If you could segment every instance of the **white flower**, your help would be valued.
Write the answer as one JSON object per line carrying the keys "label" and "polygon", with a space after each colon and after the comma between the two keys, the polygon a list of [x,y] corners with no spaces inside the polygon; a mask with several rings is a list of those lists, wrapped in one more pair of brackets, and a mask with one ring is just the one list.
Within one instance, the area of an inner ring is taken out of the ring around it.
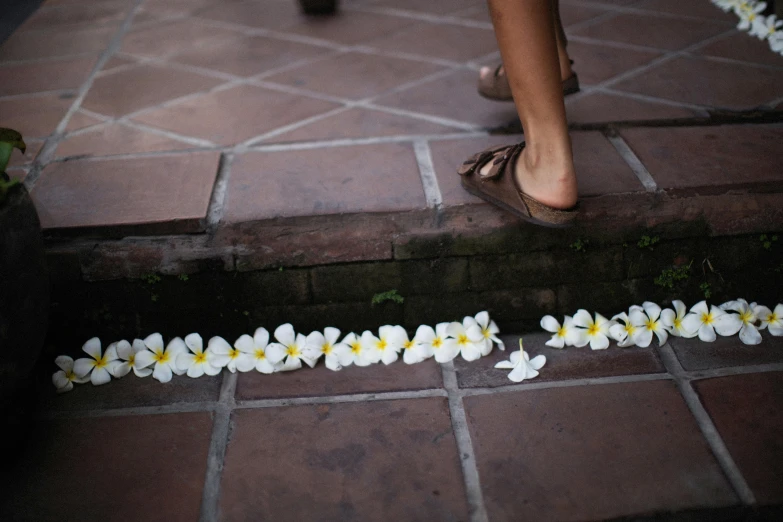
{"label": "white flower", "polygon": [[499,329],[494,321],[490,319],[488,312],[484,311],[478,313],[475,317],[466,316],[463,320],[463,324],[466,329],[475,324],[480,328],[482,334],[483,340],[480,347],[481,355],[484,356],[491,354],[493,343],[497,344],[500,350],[506,350],[503,341],[497,336]]}
{"label": "white flower", "polygon": [[767,38],[769,44],[772,51],[777,52],[783,54],[783,30],[774,33]]}
{"label": "white flower", "polygon": [[58,393],[63,393],[73,390],[73,383],[84,383],[90,380],[87,377],[79,378],[73,370],[74,366],[74,361],[71,357],[65,356],[59,356],[55,359],[55,363],[60,369],[60,371],[55,372],[52,377],[52,381],[56,388]]}
{"label": "white flower", "polygon": [[304,334],[295,334],[293,326],[289,323],[278,326],[274,333],[274,336],[278,343],[272,343],[267,346],[266,353],[268,357],[273,360],[281,360],[286,359],[279,371],[290,371],[300,369],[302,360],[311,367],[315,365],[317,361],[305,356],[304,350],[307,343]]}
{"label": "white flower", "polygon": [[90,339],[83,345],[82,350],[90,356],[90,358],[80,358],[74,362],[74,371],[79,378],[85,378],[90,373],[90,380],[94,386],[101,385],[107,383],[111,380],[111,375],[110,371],[114,366],[113,362],[118,359],[116,349],[112,344],[102,355],[101,350],[101,341],[96,337]]}
{"label": "white flower", "polygon": [[741,3],[742,3],[748,0],[711,0],[713,4],[714,4],[725,12],[733,10],[737,13]]}
{"label": "white flower", "polygon": [[755,22],[759,16],[759,14],[766,9],[766,2],[760,2],[753,4],[746,2],[741,2],[736,11],[740,18],[740,21],[737,28],[741,30],[748,30]]}
{"label": "white flower", "polygon": [[650,302],[644,302],[641,311],[638,307],[630,311],[629,318],[634,327],[639,330],[639,334],[634,340],[637,345],[641,347],[648,347],[652,341],[653,332],[658,337],[659,345],[663,345],[668,338],[668,334],[661,320],[661,309],[657,304]]}
{"label": "white flower", "polygon": [[208,363],[216,368],[227,368],[231,373],[240,372],[247,372],[251,370],[255,367],[255,361],[251,355],[240,350],[235,346],[231,346],[226,340],[216,335],[209,340],[206,352]]}
{"label": "white flower", "polygon": [[[468,321],[469,326],[467,328],[463,323],[457,322],[452,322],[447,325],[446,329],[446,333],[450,338],[445,339],[445,343],[450,344],[454,344],[461,354],[464,360],[469,361],[473,361],[479,359],[482,355],[482,350],[485,346],[485,338],[478,324],[472,324]],[[469,320],[474,318],[465,318]]]}
{"label": "white flower", "polygon": [[180,376],[186,372],[177,368],[176,361],[177,356],[188,351],[184,342],[181,338],[177,337],[171,340],[164,350],[162,335],[158,333],[154,333],[143,340],[144,344],[150,352],[152,352],[155,363],[152,376],[161,383],[170,382],[173,372]]}
{"label": "white flower", "polygon": [[399,357],[399,352],[402,348],[405,337],[404,333],[390,325],[380,326],[378,338],[369,331],[365,331],[362,335],[362,343],[369,348],[373,358],[373,362],[377,362],[381,361],[387,365],[396,361]]}
{"label": "white flower", "polygon": [[198,333],[192,333],[185,337],[184,342],[191,353],[181,353],[177,355],[175,362],[180,371],[186,371],[187,375],[192,378],[198,378],[205,374],[209,376],[217,375],[221,371],[221,367],[214,366],[209,362],[208,353],[203,350],[203,338]]}
{"label": "white flower", "polygon": [[532,379],[539,375],[538,370],[544,366],[546,359],[544,355],[539,355],[530,360],[528,355],[523,348],[522,338],[519,341],[519,351],[511,353],[509,361],[502,361],[496,364],[494,368],[501,369],[512,369],[508,376],[513,382],[520,382],[526,379]]}
{"label": "white flower", "polygon": [[691,338],[697,336],[699,331],[689,331],[684,328],[682,322],[688,313],[685,304],[679,300],[673,300],[672,303],[674,310],[670,309],[664,309],[661,313],[661,320],[670,334],[676,337]]}
{"label": "white flower", "polygon": [[699,339],[705,342],[713,342],[716,338],[716,332],[723,336],[734,335],[741,329],[742,323],[738,316],[734,314],[729,314],[714,305],[708,308],[706,301],[701,301],[692,307],[690,312],[682,321],[683,328],[687,331],[698,332]]}
{"label": "white flower", "polygon": [[762,338],[758,330],[754,324],[759,320],[754,311],[755,303],[751,305],[744,299],[739,299],[734,301],[730,301],[721,305],[720,309],[733,311],[737,313],[742,325],[739,331],[740,340],[747,345],[761,344]]}
{"label": "white flower", "polygon": [[768,38],[777,32],[783,25],[783,20],[778,20],[775,14],[766,17],[762,16],[758,16],[750,28],[750,34],[758,37],[759,39],[763,40]]}
{"label": "white flower", "polygon": [[[627,313],[623,312],[616,315],[611,319],[617,322],[609,328],[609,333],[610,337],[618,342],[618,347],[628,347],[636,345],[639,338],[642,333],[642,330],[634,325]],[[633,312],[634,308],[630,311]]]}
{"label": "white flower", "polygon": [[440,363],[445,363],[454,359],[459,352],[459,348],[456,343],[446,343],[448,323],[438,323],[435,329],[427,325],[420,325],[415,335],[415,339],[420,342],[423,348],[427,352],[432,352],[436,361]]}
{"label": "white flower", "polygon": [[146,377],[152,374],[153,369],[149,368],[155,361],[152,353],[146,349],[144,342],[139,339],[135,339],[132,345],[127,341],[123,340],[116,343],[112,343],[109,348],[115,347],[118,357],[118,361],[113,365],[110,371],[115,378],[120,378],[128,374],[132,369],[137,377]]}
{"label": "white flower", "polygon": [[376,362],[375,355],[378,352],[363,343],[363,337],[358,336],[354,333],[350,333],[343,339],[342,343],[346,344],[350,348],[351,356],[351,363],[361,367],[368,366]]}
{"label": "white flower", "polygon": [[759,328],[760,331],[768,327],[770,335],[777,336],[783,336],[783,304],[778,304],[772,312],[768,307],[760,305],[754,307],[754,312],[761,321]]}
{"label": "white flower", "polygon": [[546,315],[541,319],[540,324],[543,329],[553,334],[550,340],[545,343],[548,346],[561,349],[565,346],[572,346],[576,345],[583,346],[587,344],[584,331],[574,325],[572,316],[565,315],[562,326],[552,315]]}
{"label": "white flower", "polygon": [[578,347],[585,346],[588,342],[592,350],[605,349],[609,347],[609,329],[615,324],[615,321],[608,320],[599,313],[595,313],[595,320],[586,310],[581,309],[573,316],[573,324],[584,329],[585,340],[580,340],[580,344],[573,344]]}
{"label": "white flower", "polygon": [[328,369],[335,371],[341,370],[343,366],[351,365],[352,359],[351,349],[347,344],[337,342],[340,335],[340,330],[332,327],[327,327],[323,333],[316,331],[308,335],[306,339],[305,354],[309,359],[316,360],[322,355],[325,357],[325,364]]}
{"label": "white flower", "polygon": [[427,351],[424,347],[420,340],[415,337],[411,340],[409,338],[405,329],[400,326],[397,326],[403,339],[402,351],[403,353],[403,361],[407,364],[415,364],[423,361],[434,355],[431,350]]}
{"label": "white flower", "polygon": [[252,338],[248,334],[243,335],[236,341],[235,346],[238,350],[249,356],[253,363],[256,370],[265,374],[270,374],[281,370],[283,365],[281,361],[285,354],[278,353],[279,359],[269,352],[268,348],[269,342],[269,333],[265,328],[261,327],[256,329]]}

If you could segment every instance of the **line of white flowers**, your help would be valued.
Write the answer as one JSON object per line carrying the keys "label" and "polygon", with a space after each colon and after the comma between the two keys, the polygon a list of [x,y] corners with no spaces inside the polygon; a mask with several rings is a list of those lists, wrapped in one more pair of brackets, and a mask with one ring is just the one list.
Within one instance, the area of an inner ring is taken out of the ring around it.
{"label": "line of white flowers", "polygon": [[421,324],[411,340],[403,326],[382,325],[377,334],[366,330],[360,335],[350,332],[340,340],[341,331],[329,326],[323,332],[315,331],[306,336],[295,332],[293,326],[287,323],[275,329],[273,335],[276,342],[270,342],[270,334],[264,327],[258,328],[252,337],[246,334],[239,337],[232,346],[222,336],[211,337],[205,350],[202,337],[194,332],[183,339],[178,336],[165,345],[161,334],[155,333],[143,339],[135,339],[132,343],[125,340],[112,343],[103,351],[98,337],[89,339],[81,348],[90,357],[74,360],[67,356],[58,356],[54,363],[61,369],[52,375],[52,381],[59,393],[71,391],[76,383],[106,384],[113,378],[120,378],[133,371],[137,377],[151,376],[162,383],[169,382],[174,374],[196,378],[205,375],[217,375],[224,367],[233,372],[257,371],[266,374],[296,370],[306,365],[312,368],[323,355],[327,369],[338,371],[347,365],[366,366],[382,362],[387,365],[397,361],[401,352],[404,363],[413,364],[432,358],[443,364],[460,355],[468,362],[490,354],[495,344],[504,349],[503,343],[497,336],[499,329],[484,310],[474,317],[466,316],[462,322],[440,323],[434,327]]}
{"label": "line of white flowers", "polygon": [[778,19],[775,15],[765,16],[761,14],[766,8],[766,2],[754,0],[710,0],[725,12],[733,11],[740,19],[737,28],[746,31],[762,40],[766,40],[773,52],[783,55],[783,20]]}

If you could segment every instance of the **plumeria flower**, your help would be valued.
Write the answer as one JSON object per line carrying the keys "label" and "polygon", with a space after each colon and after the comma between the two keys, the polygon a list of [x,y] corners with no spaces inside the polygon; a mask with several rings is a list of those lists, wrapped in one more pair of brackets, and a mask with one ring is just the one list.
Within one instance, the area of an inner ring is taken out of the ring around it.
{"label": "plumeria flower", "polygon": [[783,54],[783,30],[775,32],[775,33],[767,37],[768,42],[772,51]]}
{"label": "plumeria flower", "polygon": [[777,336],[783,336],[783,304],[778,304],[772,312],[768,307],[761,305],[754,306],[754,312],[761,321],[759,328],[760,331],[768,327],[770,335]]}
{"label": "plumeria flower", "polygon": [[184,342],[181,338],[177,337],[171,340],[164,350],[162,335],[158,333],[154,333],[143,340],[144,344],[148,350],[152,353],[155,363],[152,376],[161,383],[165,383],[170,381],[173,373],[180,375],[184,375],[185,371],[179,369],[176,364],[176,359],[178,355],[187,352],[187,348]]}
{"label": "plumeria flower", "polygon": [[548,346],[561,349],[565,346],[573,346],[575,345],[584,346],[586,343],[584,331],[574,325],[572,316],[565,315],[562,326],[552,315],[546,315],[541,319],[540,324],[543,329],[553,334],[551,338],[546,344]]}
{"label": "plumeria flower", "polygon": [[375,357],[376,352],[371,347],[364,344],[362,336],[358,336],[354,333],[350,333],[343,339],[342,343],[346,345],[350,348],[351,356],[351,363],[361,367],[369,366],[378,360]]}
{"label": "plumeria flower", "polygon": [[642,332],[643,331],[635,326],[627,313],[623,312],[616,315],[611,319],[616,322],[616,323],[610,327],[609,332],[610,337],[618,342],[618,347],[628,347],[637,345],[637,341]]}
{"label": "plumeria flower", "polygon": [[749,30],[758,18],[760,13],[766,9],[766,2],[760,2],[753,4],[746,2],[742,2],[739,6],[737,13],[740,17],[740,21],[737,28],[741,30]]}
{"label": "plumeria flower", "polygon": [[609,347],[609,330],[616,322],[607,319],[597,312],[594,319],[586,310],[581,309],[573,316],[573,324],[584,329],[584,339],[579,341],[579,344],[575,343],[574,346],[581,347],[589,343],[592,350],[605,349]]}
{"label": "plumeria flower", "polygon": [[407,332],[400,326],[394,327],[400,329],[400,333],[403,339],[402,351],[403,355],[403,361],[407,364],[415,364],[423,361],[434,355],[431,350],[427,351],[424,347],[420,340],[415,337],[413,339],[409,339]]}
{"label": "plumeria flower", "polygon": [[783,27],[783,20],[778,20],[774,14],[767,17],[759,16],[753,23],[750,29],[750,34],[755,36],[762,40],[769,38]]}
{"label": "plumeria flower", "polygon": [[111,364],[118,359],[116,349],[112,346],[102,354],[101,351],[101,341],[96,337],[90,339],[83,345],[82,350],[90,356],[90,358],[80,358],[74,362],[74,371],[78,377],[85,378],[89,373],[92,384],[97,386],[107,383],[111,380],[111,376],[110,369],[113,369],[114,364]]}
{"label": "plumeria flower", "polygon": [[385,325],[380,328],[378,338],[369,331],[365,331],[362,335],[362,342],[365,346],[369,347],[375,359],[374,362],[382,361],[386,365],[393,363],[399,358],[399,352],[402,348],[405,337],[399,330],[389,325]]}
{"label": "plumeria flower", "polygon": [[251,370],[255,367],[255,363],[254,359],[251,355],[240,350],[235,346],[231,346],[226,340],[216,335],[209,340],[206,352],[209,364],[217,368],[227,368],[231,373],[242,372],[247,372]]}
{"label": "plumeria flower", "polygon": [[65,356],[58,356],[55,360],[55,364],[61,369],[52,375],[52,381],[56,388],[58,393],[64,393],[72,390],[74,386],[74,383],[84,383],[89,381],[90,379],[86,377],[78,377],[74,371],[74,361],[71,357]]}
{"label": "plumeria flower", "polygon": [[427,325],[420,325],[417,330],[415,337],[421,344],[424,350],[428,352],[432,352],[436,361],[440,363],[445,363],[454,359],[459,352],[459,348],[456,343],[445,343],[448,336],[447,331],[448,323],[438,323],[435,329]]}
{"label": "plumeria flower", "polygon": [[723,336],[727,336],[736,334],[742,326],[742,322],[736,314],[729,314],[714,305],[708,308],[706,301],[701,301],[692,307],[690,312],[682,321],[683,328],[687,331],[698,332],[699,339],[705,342],[712,342],[716,340],[716,332]]}
{"label": "plumeria flower", "polygon": [[185,337],[184,343],[191,352],[182,353],[178,354],[175,362],[180,371],[184,370],[189,377],[196,378],[200,377],[205,374],[209,376],[217,375],[221,371],[221,367],[213,366],[208,359],[208,354],[203,348],[203,340],[201,336],[195,332]]}
{"label": "plumeria flower", "polygon": [[538,370],[544,366],[547,358],[543,355],[538,355],[531,360],[523,348],[522,338],[519,341],[519,351],[511,353],[509,361],[504,361],[498,362],[494,367],[498,369],[512,369],[508,376],[513,382],[520,382],[526,379],[532,379],[539,375]]}
{"label": "plumeria flower", "polygon": [[744,299],[739,299],[734,301],[730,301],[720,306],[721,310],[736,312],[742,323],[739,333],[740,340],[745,344],[750,345],[761,344],[762,338],[756,326],[758,319],[754,311],[755,302],[751,305]]}
{"label": "plumeria flower", "polygon": [[[284,354],[277,353],[278,358],[268,352],[269,339],[269,333],[265,328],[261,327],[256,329],[253,338],[246,334],[242,335],[235,343],[235,347],[242,353],[247,355],[252,362],[256,370],[265,374],[270,374],[281,370]],[[242,367],[244,368],[246,363],[243,360]]]}
{"label": "plumeria flower", "polygon": [[472,324],[468,321],[469,326],[466,327],[463,323],[457,322],[452,322],[447,325],[446,330],[446,334],[451,338],[445,339],[444,343],[457,345],[456,346],[465,361],[473,361],[479,359],[482,355],[482,350],[485,346],[485,338],[478,324]]}
{"label": "plumeria flower", "polygon": [[497,345],[500,350],[506,350],[503,341],[497,336],[499,329],[495,323],[490,318],[488,312],[483,311],[478,313],[475,317],[466,316],[463,320],[463,325],[466,329],[475,324],[480,328],[483,338],[483,346],[480,346],[482,356],[486,356],[490,354],[492,350],[493,343]]}
{"label": "plumeria flower", "polygon": [[300,369],[303,361],[311,367],[315,366],[317,359],[312,359],[305,356],[304,350],[307,343],[306,336],[300,333],[296,334],[290,322],[279,326],[274,333],[274,337],[279,342],[268,344],[266,354],[274,360],[284,360],[284,364],[279,371],[290,371]]}
{"label": "plumeria flower", "polygon": [[634,340],[637,345],[641,347],[648,347],[652,341],[653,332],[659,340],[659,345],[663,345],[668,340],[668,333],[661,319],[661,309],[657,304],[650,302],[644,302],[641,310],[637,308],[630,311],[629,318],[633,326],[639,330],[639,334]]}
{"label": "plumeria flower", "polygon": [[725,12],[733,11],[738,12],[739,7],[741,3],[748,0],[711,0],[713,4],[720,8]]}
{"label": "plumeria flower", "polygon": [[120,378],[128,374],[132,369],[137,377],[146,377],[152,374],[153,370],[149,368],[155,361],[152,353],[146,347],[143,341],[139,339],[135,339],[132,345],[127,341],[123,340],[108,346],[110,350],[113,345],[118,356],[117,364],[112,365],[110,371],[115,378]]}
{"label": "plumeria flower", "polygon": [[672,303],[674,309],[664,309],[661,313],[661,320],[670,334],[676,337],[691,338],[699,334],[697,331],[688,331],[683,326],[683,321],[688,313],[686,306],[681,300],[673,300]]}
{"label": "plumeria flower", "polygon": [[323,354],[326,367],[331,370],[338,371],[344,366],[350,365],[352,361],[352,357],[351,348],[346,344],[337,342],[340,335],[340,330],[332,327],[327,327],[323,333],[316,331],[308,335],[306,339],[305,356],[312,360],[316,360]]}

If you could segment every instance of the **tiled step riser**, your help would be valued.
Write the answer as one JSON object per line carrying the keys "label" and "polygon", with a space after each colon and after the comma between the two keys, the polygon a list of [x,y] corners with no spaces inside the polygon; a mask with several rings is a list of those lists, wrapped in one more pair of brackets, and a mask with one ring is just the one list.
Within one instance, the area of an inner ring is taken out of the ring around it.
{"label": "tiled step riser", "polygon": [[[465,242],[461,254],[434,258],[365,262],[241,272],[216,270],[181,276],[160,276],[93,282],[55,280],[49,344],[61,352],[73,349],[95,334],[108,342],[161,331],[166,338],[197,331],[206,338],[217,334],[231,340],[262,325],[270,329],[291,321],[302,333],[334,325],[347,332],[374,329],[384,324],[402,324],[412,330],[418,325],[458,319],[487,308],[504,331],[535,331],[543,314],[571,314],[581,307],[611,315],[648,299],[662,303],[677,297],[690,304],[704,298],[703,283],[708,283],[713,303],[743,297],[773,305],[783,299],[783,241],[773,242],[768,250],[758,235],[711,238],[662,239],[651,248],[640,248],[641,234],[617,243],[603,243],[598,239],[568,242],[537,252],[504,253],[469,251]],[[672,267],[692,265],[686,279],[668,288],[655,283],[656,278]],[[371,305],[374,295],[395,289],[405,302]],[[650,240],[661,239],[654,232],[645,234]]]}

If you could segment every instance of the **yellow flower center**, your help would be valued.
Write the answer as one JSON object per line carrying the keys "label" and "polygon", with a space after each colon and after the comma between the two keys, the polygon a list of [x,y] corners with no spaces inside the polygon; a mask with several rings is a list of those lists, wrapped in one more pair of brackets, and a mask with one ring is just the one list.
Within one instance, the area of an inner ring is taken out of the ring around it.
{"label": "yellow flower center", "polygon": [[468,342],[469,341],[467,335],[465,334],[460,334],[458,337],[458,344],[462,345],[466,345]]}
{"label": "yellow flower center", "polygon": [[203,352],[195,354],[194,358],[194,362],[198,364],[204,364],[206,361],[206,353]]}
{"label": "yellow flower center", "polygon": [[326,355],[332,353],[333,349],[331,343],[327,342],[322,347],[322,353],[324,353]]}
{"label": "yellow flower center", "polygon": [[654,330],[657,322],[651,319],[649,317],[646,323],[646,328],[649,330]]}
{"label": "yellow flower center", "polygon": [[632,335],[634,334],[636,329],[634,325],[629,322],[630,323],[626,323],[624,328],[628,335]]}
{"label": "yellow flower center", "polygon": [[407,350],[413,348],[414,344],[413,341],[405,341],[403,347],[404,345],[404,349]]}
{"label": "yellow flower center", "polygon": [[440,337],[436,337],[432,342],[432,347],[435,349],[440,348],[442,345],[442,340]]}
{"label": "yellow flower center", "polygon": [[488,339],[491,338],[491,334],[492,335],[488,327],[487,328],[483,328],[482,331],[483,336]]}
{"label": "yellow flower center", "polygon": [[378,343],[377,344],[378,349],[382,351],[386,349],[387,347],[387,343],[385,339],[380,339]]}
{"label": "yellow flower center", "polygon": [[353,354],[357,354],[358,355],[361,351],[361,343],[358,341],[356,341],[351,344],[351,350]]}
{"label": "yellow flower center", "polygon": [[287,355],[294,357],[298,357],[300,355],[300,351],[296,346],[292,345],[287,347],[287,352],[286,350]]}
{"label": "yellow flower center", "polygon": [[594,323],[588,327],[587,331],[589,335],[593,336],[599,333],[600,329],[598,325]]}
{"label": "yellow flower center", "polygon": [[749,310],[746,311],[740,314],[740,317],[744,324],[748,324],[752,323],[752,312]]}
{"label": "yellow flower center", "polygon": [[679,330],[681,327],[682,320],[679,318],[675,318],[674,323],[673,323],[675,328]]}
{"label": "yellow flower center", "polygon": [[231,349],[228,355],[232,360],[238,357],[240,353],[239,350],[235,349]]}
{"label": "yellow flower center", "polygon": [[164,364],[168,362],[170,358],[168,353],[164,351],[162,351],[154,354],[154,360],[161,364]]}
{"label": "yellow flower center", "polygon": [[774,313],[769,314],[767,317],[766,321],[769,323],[773,323],[778,321],[778,319],[777,314],[773,312]]}
{"label": "yellow flower center", "polygon": [[266,359],[265,350],[259,348],[255,350],[254,355],[256,359],[262,360]]}
{"label": "yellow flower center", "polygon": [[701,317],[702,321],[704,324],[708,325],[712,324],[712,323],[714,319],[713,315],[710,311],[710,313],[703,313]]}
{"label": "yellow flower center", "polygon": [[106,356],[105,353],[102,357],[95,360],[94,367],[97,369],[104,368],[107,364]]}
{"label": "yellow flower center", "polygon": [[72,371],[68,371],[70,372],[66,372],[66,377],[68,381],[73,381],[77,378],[76,374]]}
{"label": "yellow flower center", "polygon": [[567,332],[565,326],[561,326],[557,331],[556,335],[559,337],[565,337]]}
{"label": "yellow flower center", "polygon": [[134,366],[135,362],[135,354],[131,354],[128,359],[127,362],[131,367]]}

